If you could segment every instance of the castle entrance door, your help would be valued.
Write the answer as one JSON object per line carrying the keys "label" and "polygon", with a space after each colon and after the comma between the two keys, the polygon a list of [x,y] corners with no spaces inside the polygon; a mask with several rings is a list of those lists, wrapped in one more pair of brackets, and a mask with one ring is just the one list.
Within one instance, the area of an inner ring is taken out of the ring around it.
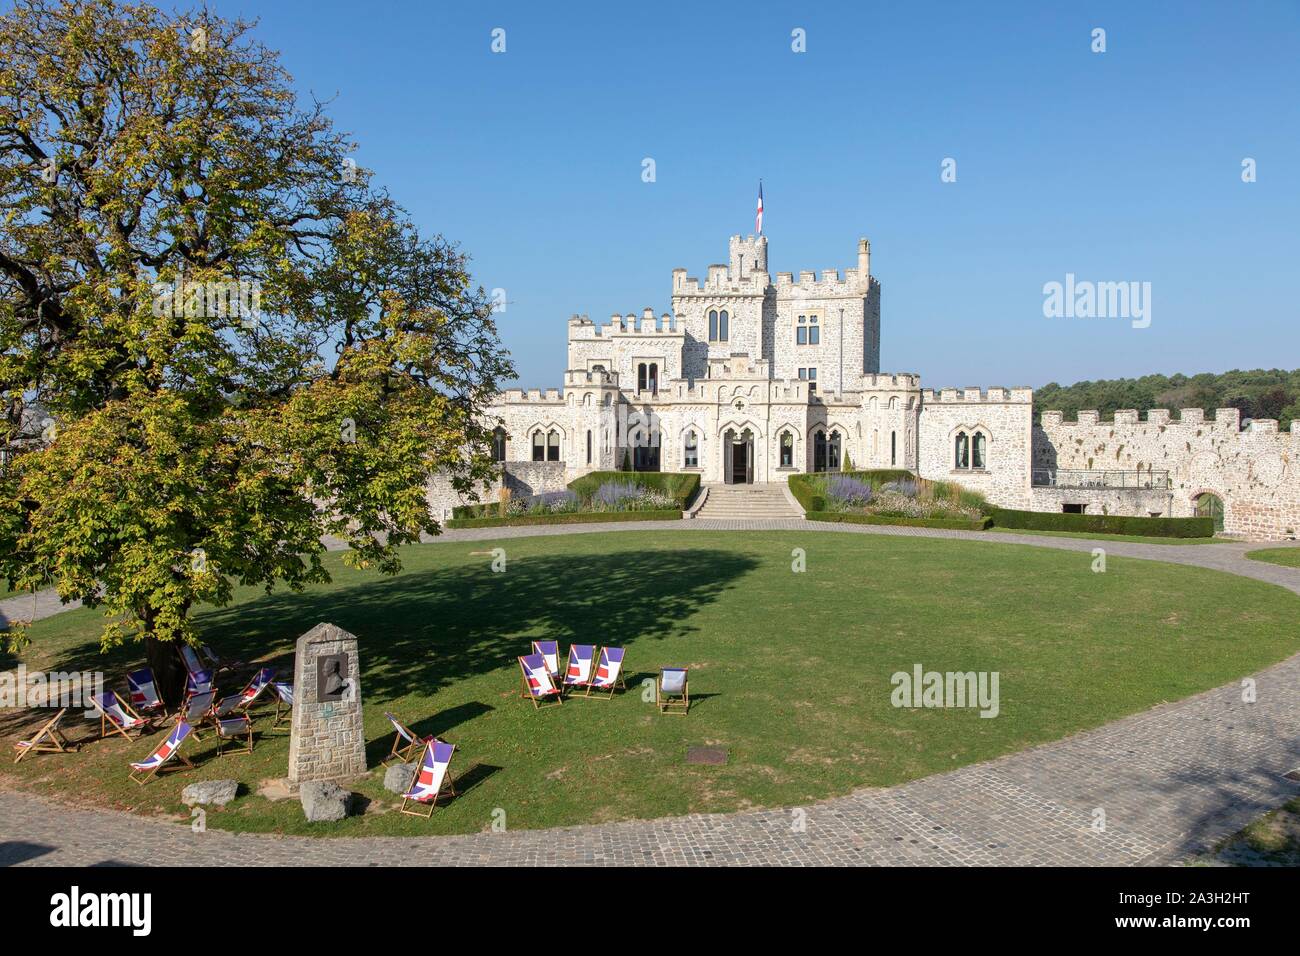
{"label": "castle entrance door", "polygon": [[746,483],[753,483],[754,446],[753,435],[750,429],[745,429],[738,437],[731,429],[724,434],[724,481],[729,484]]}

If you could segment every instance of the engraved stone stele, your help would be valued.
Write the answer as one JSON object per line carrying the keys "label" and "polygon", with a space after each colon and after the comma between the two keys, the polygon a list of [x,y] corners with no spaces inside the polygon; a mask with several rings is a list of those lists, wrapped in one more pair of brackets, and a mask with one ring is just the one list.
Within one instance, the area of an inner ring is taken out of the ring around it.
{"label": "engraved stone stele", "polygon": [[332,624],[320,623],[297,640],[294,670],[294,703],[289,755],[288,784],[295,791],[303,782],[323,780],[340,781],[364,774],[366,769],[358,642],[354,635]]}

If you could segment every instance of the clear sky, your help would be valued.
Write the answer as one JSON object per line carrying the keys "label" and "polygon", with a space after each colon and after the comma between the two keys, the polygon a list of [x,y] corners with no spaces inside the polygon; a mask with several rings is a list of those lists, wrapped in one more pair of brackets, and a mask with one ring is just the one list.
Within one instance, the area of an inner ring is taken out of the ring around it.
{"label": "clear sky", "polygon": [[[725,261],[728,235],[752,232],[757,180],[764,180],[770,272],[853,267],[858,236],[871,239],[873,272],[882,283],[882,368],[921,373],[927,386],[1028,385],[1143,374],[1300,366],[1300,310],[1295,283],[1300,229],[1300,6],[1294,1],[971,4],[877,2],[512,4],[335,0],[215,0],[215,11],[261,18],[261,39],[280,52],[302,91],[333,98],[331,114],[360,144],[355,157],[409,209],[421,229],[462,243],[483,286],[505,288],[510,303],[499,324],[526,387],[561,385],[568,316],[668,310],[672,267],[702,276],[708,263]],[[1045,319],[1043,286],[1068,274],[1083,280],[1151,282],[1151,325],[1137,330],[1125,319]],[[957,182],[940,182],[943,159],[956,159]],[[506,53],[493,54],[491,30],[505,29]],[[1256,160],[1257,182],[1241,182],[1245,157]],[[1095,27],[1106,30],[1106,53],[1090,50]],[[642,182],[642,160],[655,159],[656,182]],[[791,51],[795,28],[806,30],[806,53]]]}

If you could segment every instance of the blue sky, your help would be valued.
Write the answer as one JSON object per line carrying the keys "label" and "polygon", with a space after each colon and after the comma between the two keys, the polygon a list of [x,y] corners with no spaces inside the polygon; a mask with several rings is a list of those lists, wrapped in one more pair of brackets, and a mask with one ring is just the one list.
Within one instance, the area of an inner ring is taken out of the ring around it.
{"label": "blue sky", "polygon": [[[882,283],[882,367],[921,373],[928,385],[1029,385],[1131,375],[1300,365],[1300,310],[1293,281],[1300,249],[1300,6],[1296,2],[1091,4],[725,3],[587,4],[395,3],[330,0],[216,0],[215,11],[260,18],[259,36],[281,54],[301,90],[332,99],[331,114],[360,144],[355,156],[406,206],[425,233],[439,232],[463,244],[484,287],[504,287],[510,303],[499,324],[526,387],[561,384],[567,316],[668,310],[672,267],[702,276],[708,263],[725,261],[727,236],[752,232],[757,180],[764,179],[771,272],[852,267],[859,235],[872,239],[873,272]],[[1152,325],[1135,330],[1127,320],[1044,319],[1042,286],[1067,274],[1096,281],[1150,281]],[[957,182],[941,183],[939,166],[949,156],[957,161]],[[1257,160],[1258,182],[1240,181],[1244,157]],[[506,30],[506,53],[491,53],[491,30]],[[1094,27],[1106,29],[1106,53],[1089,49]],[[793,29],[806,30],[807,53],[791,52]],[[645,156],[656,160],[656,183],[640,179]]]}

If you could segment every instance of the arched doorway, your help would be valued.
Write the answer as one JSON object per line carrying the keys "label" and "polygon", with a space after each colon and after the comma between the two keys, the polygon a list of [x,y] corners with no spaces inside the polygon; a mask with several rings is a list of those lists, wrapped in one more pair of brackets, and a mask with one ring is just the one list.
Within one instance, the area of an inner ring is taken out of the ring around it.
{"label": "arched doorway", "polygon": [[1225,512],[1223,500],[1218,496],[1209,492],[1198,495],[1194,499],[1196,517],[1209,517],[1213,519],[1215,532],[1222,532],[1224,528],[1224,518]]}
{"label": "arched doorway", "polygon": [[754,446],[753,433],[747,428],[738,434],[730,428],[723,435],[724,479],[726,484],[753,483]]}

